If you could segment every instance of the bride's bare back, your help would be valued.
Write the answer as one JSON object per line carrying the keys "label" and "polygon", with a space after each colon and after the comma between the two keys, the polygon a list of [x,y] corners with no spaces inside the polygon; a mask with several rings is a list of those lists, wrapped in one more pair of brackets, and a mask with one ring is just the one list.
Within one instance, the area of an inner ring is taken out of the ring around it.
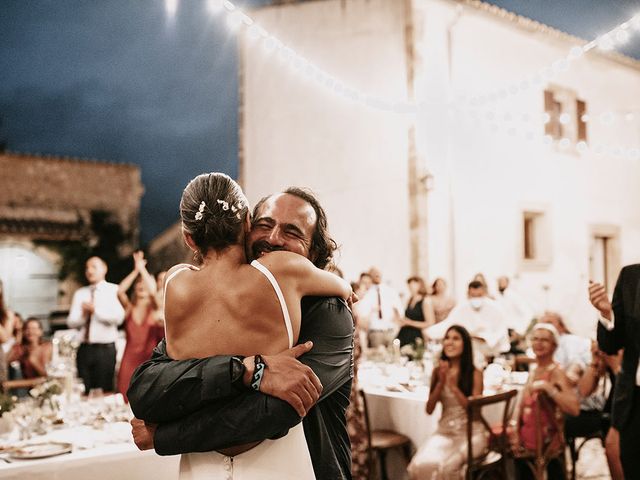
{"label": "bride's bare back", "polygon": [[[167,347],[169,355],[174,359],[199,358],[208,356],[238,354],[247,356],[257,354],[275,354],[290,347],[288,335],[280,302],[273,287],[265,275],[253,266],[241,262],[241,252],[237,252],[235,246],[209,260],[199,271],[179,266],[169,271],[168,279],[175,270],[181,269],[167,285],[165,307]],[[300,299],[306,295],[345,295],[348,284],[332,274],[318,270],[305,258],[289,252],[273,252],[261,258],[260,263],[273,274],[282,291],[291,320],[293,335],[292,344],[296,343],[300,327]]]}

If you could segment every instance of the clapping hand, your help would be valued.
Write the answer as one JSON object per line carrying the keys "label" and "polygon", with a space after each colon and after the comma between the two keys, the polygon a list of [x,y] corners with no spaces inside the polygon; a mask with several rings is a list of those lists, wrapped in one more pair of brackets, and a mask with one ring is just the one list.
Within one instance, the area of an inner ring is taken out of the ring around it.
{"label": "clapping hand", "polygon": [[139,272],[140,272],[146,268],[146,264],[147,262],[144,258],[144,252],[140,250],[137,251],[132,254],[134,262],[134,269]]}
{"label": "clapping hand", "polygon": [[601,284],[590,281],[589,286],[589,298],[592,305],[597,309],[604,318],[611,320],[612,308],[611,303],[609,300],[605,287]]}
{"label": "clapping hand", "polygon": [[439,364],[438,365],[438,381],[439,383],[444,385],[448,380],[450,367],[449,366],[449,362],[446,360],[440,360]]}

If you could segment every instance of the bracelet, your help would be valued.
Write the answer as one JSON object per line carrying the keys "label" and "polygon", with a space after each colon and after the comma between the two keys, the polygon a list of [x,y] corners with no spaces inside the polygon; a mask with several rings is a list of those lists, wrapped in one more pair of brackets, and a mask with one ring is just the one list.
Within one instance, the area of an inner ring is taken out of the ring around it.
{"label": "bracelet", "polygon": [[254,355],[254,371],[252,377],[250,386],[254,390],[259,391],[262,379],[266,365],[260,355]]}

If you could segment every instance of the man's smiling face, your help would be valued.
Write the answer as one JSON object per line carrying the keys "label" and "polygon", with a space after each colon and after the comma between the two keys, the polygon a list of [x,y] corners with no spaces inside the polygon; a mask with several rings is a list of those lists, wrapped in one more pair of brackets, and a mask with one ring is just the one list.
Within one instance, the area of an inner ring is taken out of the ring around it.
{"label": "man's smiling face", "polygon": [[252,259],[257,259],[265,253],[276,250],[284,250],[299,254],[309,258],[312,239],[316,226],[317,218],[313,207],[305,201],[294,195],[283,193],[271,196],[264,201],[252,222],[252,227],[247,239],[249,253]]}

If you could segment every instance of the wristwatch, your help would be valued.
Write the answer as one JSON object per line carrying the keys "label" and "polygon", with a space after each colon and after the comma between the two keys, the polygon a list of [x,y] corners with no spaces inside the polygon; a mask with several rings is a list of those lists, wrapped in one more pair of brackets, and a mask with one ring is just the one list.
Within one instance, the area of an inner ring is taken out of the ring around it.
{"label": "wristwatch", "polygon": [[231,385],[240,390],[245,390],[246,388],[243,382],[243,378],[246,368],[243,362],[246,357],[238,355],[231,357],[230,368]]}

